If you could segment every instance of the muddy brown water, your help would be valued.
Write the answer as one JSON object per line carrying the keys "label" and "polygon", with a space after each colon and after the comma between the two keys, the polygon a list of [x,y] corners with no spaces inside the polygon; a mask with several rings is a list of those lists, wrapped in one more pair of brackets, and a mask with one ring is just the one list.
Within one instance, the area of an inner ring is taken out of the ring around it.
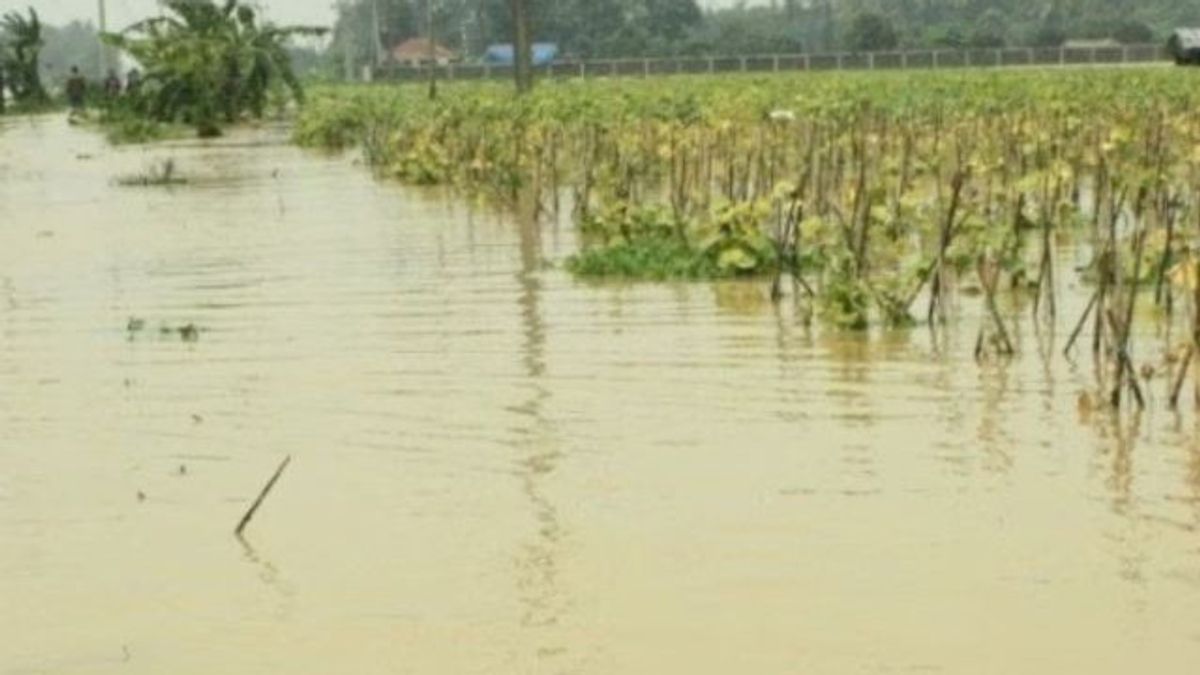
{"label": "muddy brown water", "polygon": [[[1022,322],[1018,359],[977,366],[971,358],[978,315],[970,306],[938,341],[925,330],[849,335],[806,328],[772,307],[761,284],[589,286],[545,265],[573,250],[568,229],[524,227],[446,197],[373,181],[361,166],[288,147],[281,129],[245,133],[208,145],[186,142],[116,150],[56,117],[5,121],[0,129],[0,673],[303,674],[352,673],[1193,673],[1200,658],[1200,455],[1195,412],[1167,413],[1161,382],[1152,384],[1149,412],[1119,421],[1078,408],[1078,395],[1093,383],[1090,367],[1039,356],[1033,332]],[[190,184],[169,189],[117,187],[113,179],[172,156]],[[231,529],[285,455],[295,460],[239,543]],[[201,330],[193,342],[159,330],[190,324]],[[1064,305],[1079,307],[1078,290],[1063,282]]]}

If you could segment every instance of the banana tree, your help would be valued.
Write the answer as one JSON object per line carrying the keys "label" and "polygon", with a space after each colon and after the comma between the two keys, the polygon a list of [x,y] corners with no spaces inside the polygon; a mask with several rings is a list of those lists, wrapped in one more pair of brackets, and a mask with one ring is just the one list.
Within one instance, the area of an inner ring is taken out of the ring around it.
{"label": "banana tree", "polygon": [[232,123],[245,113],[262,117],[269,95],[276,93],[299,102],[303,101],[303,87],[293,71],[286,45],[293,36],[323,34],[323,28],[297,26],[283,27],[259,23],[254,9],[238,0],[226,0],[221,6],[210,0],[167,0],[164,4],[169,13],[136,23],[118,34],[105,34],[106,42],[125,51],[146,69],[138,112],[160,121],[189,123],[203,136],[218,135],[221,123]]}
{"label": "banana tree", "polygon": [[29,8],[27,17],[15,11],[5,14],[0,20],[0,70],[5,71],[6,80],[15,100],[24,103],[44,103],[48,97],[40,79],[39,66],[40,51],[44,43],[41,24],[37,13],[33,8]]}

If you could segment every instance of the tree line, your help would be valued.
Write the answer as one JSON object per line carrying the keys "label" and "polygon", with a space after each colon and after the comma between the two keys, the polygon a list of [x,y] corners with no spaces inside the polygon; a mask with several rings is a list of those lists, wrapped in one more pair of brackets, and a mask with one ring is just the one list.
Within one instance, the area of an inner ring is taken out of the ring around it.
{"label": "tree line", "polygon": [[[1200,4],[1194,0],[773,0],[767,4],[742,3],[705,13],[695,0],[524,0],[534,41],[556,42],[565,56],[583,58],[882,50],[902,48],[985,48],[1007,46],[1057,46],[1070,39],[1111,39],[1125,43],[1161,42],[1175,26],[1200,25]],[[488,45],[513,41],[512,0],[340,0],[328,57],[332,63],[368,64],[385,57],[387,50],[407,38],[431,36],[469,58],[480,56]]]}

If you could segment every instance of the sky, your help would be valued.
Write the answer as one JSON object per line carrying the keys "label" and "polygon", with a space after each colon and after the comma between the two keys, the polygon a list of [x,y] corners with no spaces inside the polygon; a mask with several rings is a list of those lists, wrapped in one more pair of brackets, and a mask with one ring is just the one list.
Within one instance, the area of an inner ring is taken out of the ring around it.
{"label": "sky", "polygon": [[[33,6],[45,22],[51,24],[63,24],[75,19],[97,20],[99,0],[0,0],[0,14],[14,9],[24,11],[27,6]],[[328,25],[332,23],[334,0],[258,0],[258,4],[264,8],[268,17],[278,23]],[[119,29],[156,12],[157,0],[106,0],[110,29]]]}
{"label": "sky", "polygon": [[[328,26],[332,24],[334,0],[258,0],[269,18],[278,23],[284,23]],[[88,19],[96,22],[99,0],[0,0],[0,14],[15,9],[22,10],[33,5],[45,22],[52,24],[63,24],[75,19]],[[157,0],[106,0],[110,29],[117,30],[153,13],[157,5]],[[705,8],[732,5],[737,0],[700,0],[700,5]]]}

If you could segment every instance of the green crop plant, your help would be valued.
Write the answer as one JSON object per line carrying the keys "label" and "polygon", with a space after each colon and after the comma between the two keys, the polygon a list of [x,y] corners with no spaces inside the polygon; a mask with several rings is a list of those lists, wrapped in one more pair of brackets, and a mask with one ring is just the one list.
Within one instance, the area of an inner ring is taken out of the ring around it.
{"label": "green crop plant", "polygon": [[[1093,259],[1077,276],[1098,295],[1091,314],[1102,343],[1114,345],[1125,335],[1106,316],[1123,316],[1132,287],[1153,286],[1164,308],[1177,291],[1166,275],[1200,239],[1200,93],[1195,73],[1163,69],[815,74],[549,81],[528,96],[514,98],[504,85],[452,82],[435,102],[413,87],[341,87],[317,90],[297,120],[296,139],[302,144],[333,149],[359,145],[379,173],[410,183],[448,185],[514,205],[531,202],[539,215],[564,217],[559,205],[569,203],[581,250],[566,265],[575,275],[654,279],[752,277],[772,280],[773,297],[780,300],[789,286],[825,320],[840,326],[939,324],[948,318],[959,289],[983,289],[989,317],[998,292],[1025,294],[1038,321],[1057,314],[1056,288],[1071,270],[1059,269],[1054,251],[1066,241],[1083,248]],[[993,319],[986,344],[1006,345],[1007,331]]]}

